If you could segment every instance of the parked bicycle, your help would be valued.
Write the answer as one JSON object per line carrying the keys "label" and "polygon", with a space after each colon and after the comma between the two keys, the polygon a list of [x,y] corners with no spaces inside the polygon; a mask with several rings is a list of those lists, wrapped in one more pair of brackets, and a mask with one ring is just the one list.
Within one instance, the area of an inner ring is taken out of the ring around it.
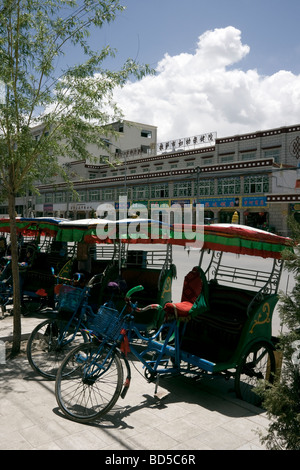
{"label": "parked bicycle", "polygon": [[[137,286],[129,290],[125,298],[125,304],[120,314],[116,309],[103,306],[98,314],[88,325],[90,337],[95,340],[79,345],[70,351],[62,362],[57,374],[55,391],[58,404],[64,413],[73,420],[81,423],[85,423],[102,417],[112,408],[120,396],[124,398],[129,387],[131,376],[129,363],[126,357],[127,348],[129,348],[129,342],[141,338],[150,343],[159,336],[164,325],[151,337],[142,336],[134,320],[134,315],[152,310],[154,316],[160,316],[163,309],[158,303],[138,309],[137,303],[131,303],[131,295],[144,289],[142,286]],[[146,376],[151,377],[156,373],[159,363],[153,365],[144,359],[138,348],[130,344],[130,350],[146,367]],[[122,360],[127,372],[125,384],[123,379],[124,375]],[[168,343],[170,334],[165,339],[164,343]]]}
{"label": "parked bicycle", "polygon": [[[75,285],[65,284],[57,284],[58,299],[57,302],[57,309],[52,311],[53,317],[42,322],[35,327],[28,340],[27,347],[27,358],[32,368],[40,375],[48,379],[55,379],[59,365],[69,350],[79,343],[88,341],[89,337],[85,330],[87,322],[96,315],[89,303],[89,298],[91,289],[102,282],[97,282],[98,278],[102,279],[101,275],[94,275],[84,287],[79,287]],[[80,284],[80,276],[75,283]]]}

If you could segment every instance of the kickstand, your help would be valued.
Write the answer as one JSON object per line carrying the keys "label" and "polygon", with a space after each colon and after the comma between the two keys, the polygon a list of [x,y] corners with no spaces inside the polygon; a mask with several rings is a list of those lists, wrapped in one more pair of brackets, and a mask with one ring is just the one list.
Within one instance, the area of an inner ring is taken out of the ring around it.
{"label": "kickstand", "polygon": [[171,393],[164,389],[162,389],[159,391],[158,392],[159,380],[159,374],[157,374],[156,379],[154,395],[155,398],[161,400],[165,398]]}

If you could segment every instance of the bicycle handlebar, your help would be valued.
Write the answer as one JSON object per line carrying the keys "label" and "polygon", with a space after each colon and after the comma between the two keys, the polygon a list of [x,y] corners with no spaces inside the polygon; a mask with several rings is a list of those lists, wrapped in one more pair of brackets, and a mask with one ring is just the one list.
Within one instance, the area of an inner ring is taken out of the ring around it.
{"label": "bicycle handlebar", "polygon": [[127,292],[126,297],[127,298],[129,299],[132,294],[139,291],[144,290],[144,287],[141,285],[137,285],[139,286],[136,286],[132,288]]}
{"label": "bicycle handlebar", "polygon": [[138,307],[134,310],[138,313],[143,313],[149,310],[156,310],[163,309],[163,307],[159,304],[151,304],[144,307]]}

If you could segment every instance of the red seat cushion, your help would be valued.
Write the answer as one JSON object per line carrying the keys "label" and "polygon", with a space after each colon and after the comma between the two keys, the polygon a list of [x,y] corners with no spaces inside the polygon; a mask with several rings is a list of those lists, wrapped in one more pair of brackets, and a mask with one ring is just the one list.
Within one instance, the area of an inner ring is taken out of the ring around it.
{"label": "red seat cushion", "polygon": [[[166,320],[171,318],[182,319],[188,320],[192,314],[188,314],[195,303],[195,308],[199,307],[195,302],[200,299],[200,295],[204,286],[202,278],[201,279],[202,271],[198,267],[194,267],[184,278],[184,283],[182,293],[181,302],[175,303],[166,303],[164,307],[164,311],[166,312]],[[207,306],[205,302],[205,309],[207,309]]]}
{"label": "red seat cushion", "polygon": [[166,312],[166,317],[169,318],[169,317],[182,318],[187,317],[189,312],[193,305],[193,303],[186,301],[182,302],[176,303],[166,303],[164,307],[164,311]]}

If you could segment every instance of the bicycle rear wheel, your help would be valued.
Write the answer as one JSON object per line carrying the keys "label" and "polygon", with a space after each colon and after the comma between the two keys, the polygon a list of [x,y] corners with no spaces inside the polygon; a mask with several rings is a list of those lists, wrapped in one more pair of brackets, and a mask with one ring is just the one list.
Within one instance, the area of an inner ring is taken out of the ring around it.
{"label": "bicycle rear wheel", "polygon": [[237,397],[256,406],[261,406],[262,401],[262,397],[258,395],[255,389],[260,382],[263,382],[266,387],[274,382],[276,370],[276,365],[273,347],[269,344],[265,342],[257,342],[250,346],[242,358],[240,363],[237,368],[235,378],[235,389]]}
{"label": "bicycle rear wheel", "polygon": [[105,415],[116,403],[120,395],[123,383],[123,370],[121,360],[118,353],[108,345],[102,344],[87,343],[79,345],[69,353],[62,363],[57,373],[55,391],[57,402],[60,408],[67,417],[79,423],[86,423],[97,419]]}
{"label": "bicycle rear wheel", "polygon": [[27,344],[27,357],[30,365],[38,374],[48,379],[55,379],[59,367],[62,361],[69,351],[79,344],[88,340],[86,333],[81,331],[76,332],[73,327],[66,328],[67,326],[67,322],[59,319],[51,320],[48,319],[36,326],[30,335]]}

